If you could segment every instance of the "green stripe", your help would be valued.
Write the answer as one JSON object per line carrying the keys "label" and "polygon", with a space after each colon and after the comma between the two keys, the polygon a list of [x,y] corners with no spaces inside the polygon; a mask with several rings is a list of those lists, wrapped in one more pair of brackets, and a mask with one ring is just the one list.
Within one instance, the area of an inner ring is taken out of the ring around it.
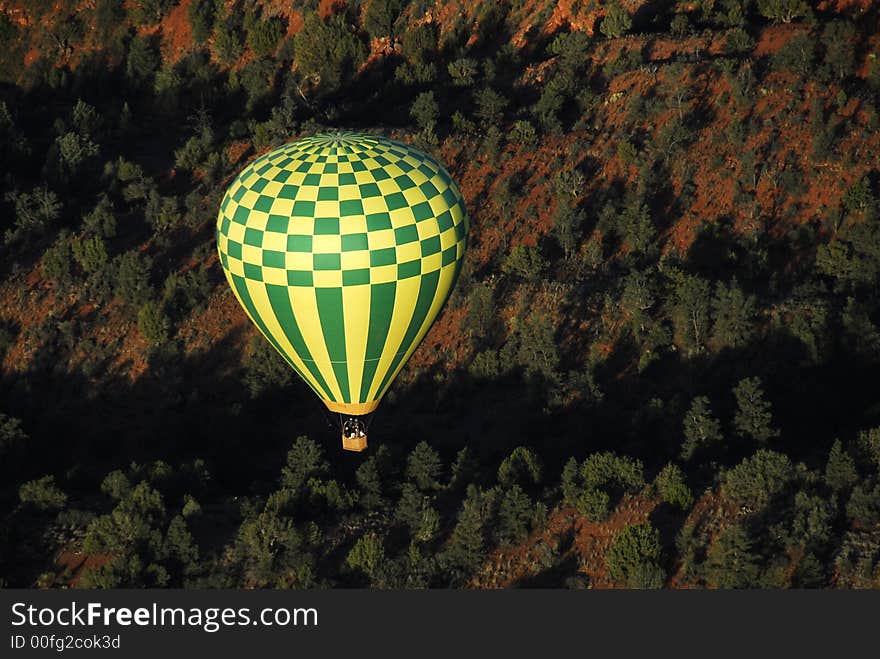
{"label": "green stripe", "polygon": [[249,293],[245,279],[230,272],[229,274],[245,308],[250,316],[266,338],[291,367],[295,370],[316,394],[320,397],[321,395],[307,379],[303,377],[296,365],[292,363],[270,332],[256,311],[255,307]]}
{"label": "green stripe", "polygon": [[293,313],[287,287],[270,284],[265,284],[272,308],[278,322],[298,356],[303,360],[308,370],[324,391],[328,400],[334,399],[304,340]]}
{"label": "green stripe", "polygon": [[323,334],[328,353],[344,402],[351,403],[349,387],[345,341],[344,317],[341,288],[317,288],[315,291],[317,306]]}
{"label": "green stripe", "polygon": [[387,385],[392,375],[414,340],[425,320],[436,295],[440,276],[440,270],[422,276],[415,310],[405,335],[377,391],[382,392]]}
{"label": "green stripe", "polygon": [[363,374],[360,392],[359,402],[367,402],[369,390],[372,384],[389,332],[393,315],[396,292],[396,282],[371,285],[369,329]]}

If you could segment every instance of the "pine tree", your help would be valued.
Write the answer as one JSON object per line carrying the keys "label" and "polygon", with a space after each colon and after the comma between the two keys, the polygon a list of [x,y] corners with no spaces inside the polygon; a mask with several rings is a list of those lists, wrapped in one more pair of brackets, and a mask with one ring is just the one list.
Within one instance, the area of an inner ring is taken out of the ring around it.
{"label": "pine tree", "polygon": [[760,574],[759,567],[759,557],[752,552],[752,542],[745,528],[740,525],[734,525],[727,528],[718,539],[708,550],[706,566],[706,576],[708,584],[713,588],[728,589],[737,589],[757,587]]}
{"label": "pine tree", "polygon": [[617,1],[613,1],[608,7],[606,15],[600,25],[600,30],[602,34],[609,38],[618,38],[628,32],[632,25],[632,21],[627,11]]}
{"label": "pine tree", "polygon": [[712,414],[709,398],[703,396],[697,396],[693,401],[685,416],[683,424],[685,439],[681,448],[681,458],[689,461],[695,454],[697,450],[722,441],[723,437],[720,421]]}
{"label": "pine tree", "polygon": [[828,459],[825,470],[824,478],[827,485],[837,492],[849,489],[858,482],[859,478],[855,465],[855,461],[843,447],[840,440],[836,439],[833,444]]}
{"label": "pine tree", "polygon": [[688,355],[698,354],[702,351],[708,338],[709,332],[711,292],[709,282],[696,275],[690,275],[680,272],[675,272],[672,276],[674,284],[670,311],[670,315],[675,331],[676,338]]}
{"label": "pine tree", "polygon": [[728,285],[718,282],[716,289],[716,293],[712,302],[713,320],[712,343],[716,349],[729,348],[738,348],[746,345],[753,335],[755,327],[756,304],[754,296],[746,295],[739,286],[735,278]]}
{"label": "pine tree", "polygon": [[765,400],[760,378],[756,377],[742,379],[733,390],[737,405],[737,409],[734,419],[735,426],[739,434],[744,437],[749,437],[760,442],[765,442],[780,435],[779,430],[773,427],[772,420],[771,404]]}
{"label": "pine tree", "polygon": [[443,470],[443,465],[439,455],[431,446],[422,440],[413,450],[408,457],[405,474],[407,478],[412,479],[420,490],[438,489],[440,485],[438,479]]}

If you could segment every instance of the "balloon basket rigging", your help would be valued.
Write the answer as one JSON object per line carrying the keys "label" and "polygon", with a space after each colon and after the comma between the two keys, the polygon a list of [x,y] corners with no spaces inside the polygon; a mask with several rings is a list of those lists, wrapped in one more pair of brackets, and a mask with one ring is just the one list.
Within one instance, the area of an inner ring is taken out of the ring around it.
{"label": "balloon basket rigging", "polygon": [[364,451],[367,447],[367,435],[352,437],[347,437],[344,433],[342,436],[342,446],[344,450],[358,452]]}
{"label": "balloon basket rigging", "polygon": [[344,416],[340,414],[342,446],[343,450],[358,452],[364,451],[367,447],[367,433],[370,417],[354,416]]}

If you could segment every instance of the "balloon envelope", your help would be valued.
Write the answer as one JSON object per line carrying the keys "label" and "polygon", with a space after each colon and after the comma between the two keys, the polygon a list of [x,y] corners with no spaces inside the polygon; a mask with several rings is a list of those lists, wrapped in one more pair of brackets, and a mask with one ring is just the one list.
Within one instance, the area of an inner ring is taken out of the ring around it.
{"label": "balloon envelope", "polygon": [[278,147],[249,164],[233,181],[223,199],[217,223],[217,242],[222,267],[232,290],[252,321],[330,410],[354,415],[371,413],[438,315],[456,280],[467,244],[469,221],[461,193],[444,167],[430,156],[406,144],[373,135],[345,132],[316,135]]}

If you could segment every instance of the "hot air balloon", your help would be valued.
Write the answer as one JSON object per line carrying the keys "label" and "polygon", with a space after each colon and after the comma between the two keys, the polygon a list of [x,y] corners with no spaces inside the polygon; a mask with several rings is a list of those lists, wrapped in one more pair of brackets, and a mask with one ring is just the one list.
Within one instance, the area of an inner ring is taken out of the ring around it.
{"label": "hot air balloon", "polygon": [[379,136],[350,132],[332,132],[301,139],[275,148],[246,166],[231,184],[223,199],[217,221],[217,243],[221,263],[229,285],[252,322],[329,409],[339,415],[344,450],[365,450],[368,421],[392,382],[427,333],[454,286],[467,245],[469,222],[462,194],[444,167],[435,159],[412,146]]}

